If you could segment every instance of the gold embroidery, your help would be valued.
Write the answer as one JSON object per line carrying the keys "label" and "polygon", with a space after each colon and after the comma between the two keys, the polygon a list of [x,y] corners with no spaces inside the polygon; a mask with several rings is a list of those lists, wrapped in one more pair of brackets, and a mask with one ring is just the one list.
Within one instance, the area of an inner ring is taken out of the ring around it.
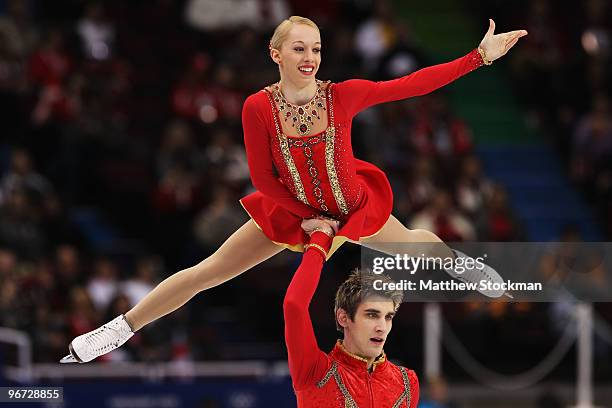
{"label": "gold embroidery", "polygon": [[331,187],[336,203],[342,214],[347,215],[349,212],[342,192],[340,186],[335,165],[334,155],[335,141],[335,128],[331,87],[328,87],[327,92],[328,92],[329,114],[329,125],[326,131],[326,147],[325,151],[326,159],[326,167]]}
{"label": "gold embroidery", "polygon": [[404,367],[400,367],[400,372],[401,370],[404,386],[404,390],[403,392],[395,403],[392,408],[399,408],[403,400],[406,399],[406,407],[410,408],[411,400],[411,396],[409,380],[408,376],[407,371]]}
{"label": "gold embroidery", "polygon": [[266,92],[271,105],[274,122],[281,151],[286,165],[293,180],[298,200],[307,205],[310,205],[306,196],[304,188],[299,173],[291,155],[287,138],[281,130],[275,112],[276,107],[275,106],[270,93]]}
{"label": "gold embroidery", "polygon": [[337,370],[337,363],[334,361],[332,365],[325,375],[316,385],[319,388],[321,388],[327,384],[327,383]]}
{"label": "gold embroidery", "polygon": [[324,387],[329,381],[333,377],[336,383],[344,398],[345,404],[345,408],[358,408],[356,403],[350,394],[337,370],[338,366],[337,362],[333,361],[332,365],[323,378],[315,385],[319,388]]}
{"label": "gold embroidery", "polygon": [[356,403],[350,394],[337,370],[335,370],[333,374],[335,380],[345,400],[345,408],[358,408],[357,404]]}

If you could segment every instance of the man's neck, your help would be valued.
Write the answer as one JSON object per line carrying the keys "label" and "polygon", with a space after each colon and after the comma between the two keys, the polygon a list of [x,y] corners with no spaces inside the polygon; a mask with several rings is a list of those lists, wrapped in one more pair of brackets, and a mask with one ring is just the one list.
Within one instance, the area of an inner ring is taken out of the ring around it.
{"label": "man's neck", "polygon": [[367,360],[367,369],[370,371],[374,362],[377,358],[372,358],[366,357],[361,354],[350,340],[350,338],[345,338],[342,342],[342,344],[345,350],[350,353],[354,355],[358,356],[366,360]]}
{"label": "man's neck", "polygon": [[280,84],[280,88],[282,93],[288,102],[295,105],[303,105],[307,103],[312,100],[316,93],[317,86],[315,81],[310,82],[305,86],[299,86],[287,80],[281,78]]}

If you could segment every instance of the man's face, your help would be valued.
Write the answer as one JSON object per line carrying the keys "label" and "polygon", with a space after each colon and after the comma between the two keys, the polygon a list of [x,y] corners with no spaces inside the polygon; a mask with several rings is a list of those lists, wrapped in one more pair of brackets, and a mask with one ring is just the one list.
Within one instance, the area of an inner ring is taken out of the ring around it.
{"label": "man's face", "polygon": [[344,329],[344,343],[348,350],[355,354],[368,359],[373,359],[377,357],[381,354],[388,335],[392,327],[392,320],[395,314],[395,309],[393,301],[389,299],[380,297],[369,297],[359,304],[353,320],[352,320],[340,309],[338,317],[340,323]]}

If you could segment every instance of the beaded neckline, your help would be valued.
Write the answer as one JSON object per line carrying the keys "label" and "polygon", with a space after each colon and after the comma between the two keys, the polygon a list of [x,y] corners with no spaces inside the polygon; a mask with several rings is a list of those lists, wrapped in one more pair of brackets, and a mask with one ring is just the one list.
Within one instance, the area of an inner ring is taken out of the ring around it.
{"label": "beaded neckline", "polygon": [[282,93],[278,82],[268,88],[273,100],[273,114],[278,114],[279,122],[282,117],[285,123],[290,122],[291,126],[296,129],[297,135],[293,136],[285,135],[291,138],[306,138],[318,136],[325,133],[329,128],[329,120],[326,128],[320,132],[310,135],[315,118],[321,120],[319,110],[327,111],[326,100],[326,89],[323,89],[324,82],[317,79],[317,89],[315,95],[310,101],[303,105],[295,105],[288,102]]}

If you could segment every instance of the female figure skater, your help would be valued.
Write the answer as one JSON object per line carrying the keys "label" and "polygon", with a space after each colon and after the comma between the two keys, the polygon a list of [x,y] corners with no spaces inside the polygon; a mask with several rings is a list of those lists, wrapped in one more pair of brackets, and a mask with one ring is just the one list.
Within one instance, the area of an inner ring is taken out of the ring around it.
{"label": "female figure skater", "polygon": [[[387,252],[384,243],[436,243],[441,241],[435,234],[424,230],[409,230],[392,215],[392,191],[384,173],[373,165],[353,157],[351,145],[351,120],[360,111],[377,104],[427,94],[484,65],[488,65],[508,52],[527,31],[521,30],[495,35],[493,19],[478,48],[451,62],[422,69],[404,77],[384,82],[352,80],[334,84],[317,80],[316,74],[321,63],[321,40],[318,25],[306,18],[294,16],[278,25],[269,44],[270,57],[279,67],[280,81],[248,97],[243,106],[243,124],[245,145],[253,184],[258,191],[242,199],[241,203],[252,218],[240,228],[212,255],[198,264],[178,272],[166,279],[128,312],[95,330],[75,338],[69,346],[70,354],[60,362],[87,362],[120,346],[143,326],[177,309],[199,292],[221,284],[271,257],[286,248],[301,252],[309,237],[300,226],[303,220],[322,216],[339,221],[340,226],[335,235],[328,257],[344,242],[349,241]],[[454,277],[473,282],[502,280],[490,267],[482,270],[475,269]],[[434,256],[447,257],[464,256],[443,245],[437,245]],[[484,293],[496,297],[502,293]]]}

